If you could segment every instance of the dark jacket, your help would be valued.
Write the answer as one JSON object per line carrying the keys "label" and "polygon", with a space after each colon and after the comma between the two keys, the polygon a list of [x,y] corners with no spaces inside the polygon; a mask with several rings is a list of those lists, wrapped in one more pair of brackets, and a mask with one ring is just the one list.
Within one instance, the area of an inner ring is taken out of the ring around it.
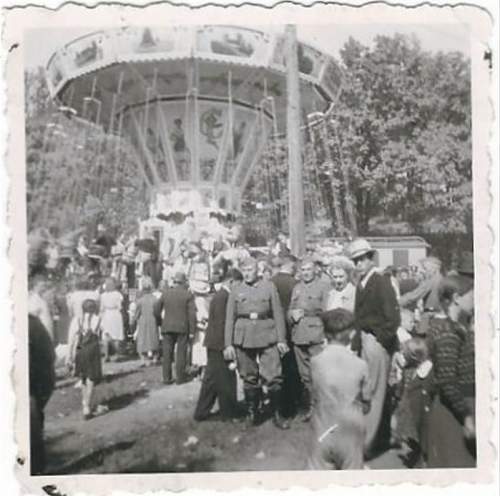
{"label": "dark jacket", "polygon": [[29,383],[30,395],[35,397],[40,408],[43,409],[51,396],[55,385],[55,368],[54,370],[55,356],[52,341],[47,331],[44,326],[38,318],[30,314],[29,317],[28,334],[29,354]]}
{"label": "dark jacket", "polygon": [[391,354],[395,349],[397,344],[397,329],[400,324],[400,311],[395,292],[389,279],[378,273],[373,273],[363,289],[359,283],[356,288],[355,307],[355,328],[373,334],[382,346]]}
{"label": "dark jacket", "polygon": [[[166,288],[158,302],[155,309],[155,314],[158,322],[161,322],[161,333],[195,334],[196,326],[196,311],[193,294],[184,286],[179,286],[172,288]],[[161,315],[164,310],[163,319]]]}
{"label": "dark jacket", "polygon": [[205,347],[212,350],[224,350],[224,334],[226,315],[226,308],[229,295],[228,291],[224,289],[220,289],[213,296],[209,306],[208,324],[207,327],[204,342]]}
{"label": "dark jacket", "polygon": [[293,289],[297,282],[295,278],[291,275],[283,272],[279,272],[272,277],[272,281],[275,285],[277,290],[284,313],[288,312],[289,308]]}

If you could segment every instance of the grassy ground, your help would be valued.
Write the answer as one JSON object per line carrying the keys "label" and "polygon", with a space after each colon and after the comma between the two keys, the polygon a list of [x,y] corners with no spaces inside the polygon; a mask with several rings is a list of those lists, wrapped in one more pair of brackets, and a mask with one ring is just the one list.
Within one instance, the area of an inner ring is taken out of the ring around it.
{"label": "grassy ground", "polygon": [[[214,420],[195,422],[192,417],[200,385],[198,380],[182,385],[162,385],[160,367],[140,369],[136,361],[113,364],[105,364],[105,379],[98,387],[96,399],[110,409],[107,414],[85,421],[81,417],[80,390],[74,388],[75,381],[66,379],[60,381],[46,409],[46,440],[48,456],[48,472],[53,474],[96,473],[208,472],[213,471],[263,470],[300,470],[304,468],[310,426],[294,419],[291,430],[281,431],[268,421],[257,427],[245,431],[242,424]],[[395,453],[389,452],[370,464],[372,468],[404,468]]]}

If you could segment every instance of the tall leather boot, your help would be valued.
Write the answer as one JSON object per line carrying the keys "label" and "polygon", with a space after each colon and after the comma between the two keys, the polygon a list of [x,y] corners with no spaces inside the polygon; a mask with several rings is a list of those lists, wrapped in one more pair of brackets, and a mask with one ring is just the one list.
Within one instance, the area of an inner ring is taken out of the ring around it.
{"label": "tall leather boot", "polygon": [[244,390],[244,394],[246,407],[246,413],[245,428],[249,428],[255,426],[257,423],[258,408],[259,394],[259,390],[255,388],[249,388]]}
{"label": "tall leather boot", "polygon": [[309,390],[305,387],[303,388],[302,397],[302,406],[303,410],[300,416],[300,419],[304,422],[309,422],[312,416],[312,412],[311,395]]}
{"label": "tall leather boot", "polygon": [[273,414],[273,424],[277,427],[284,430],[289,429],[290,425],[288,421],[281,415],[280,408],[281,390],[274,390],[270,391],[271,405],[272,410]]}

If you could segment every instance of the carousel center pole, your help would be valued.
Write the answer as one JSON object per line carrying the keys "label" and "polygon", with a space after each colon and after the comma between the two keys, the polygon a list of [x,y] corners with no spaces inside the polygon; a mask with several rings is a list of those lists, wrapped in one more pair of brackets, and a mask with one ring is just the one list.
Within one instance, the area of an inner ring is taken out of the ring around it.
{"label": "carousel center pole", "polygon": [[305,254],[304,207],[302,172],[300,118],[300,104],[297,37],[296,26],[292,25],[286,25],[286,51],[287,71],[287,132],[289,167],[289,230],[292,254],[299,257]]}

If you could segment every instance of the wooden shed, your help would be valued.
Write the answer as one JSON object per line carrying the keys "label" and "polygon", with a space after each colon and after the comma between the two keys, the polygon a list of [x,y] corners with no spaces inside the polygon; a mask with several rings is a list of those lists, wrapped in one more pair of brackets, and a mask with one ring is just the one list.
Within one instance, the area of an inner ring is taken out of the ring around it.
{"label": "wooden shed", "polygon": [[[376,251],[375,258],[377,265],[382,268],[393,265],[398,267],[416,265],[421,260],[427,256],[430,246],[422,237],[416,236],[389,236],[385,237],[365,237]],[[338,238],[338,241],[345,243],[345,239]]]}

